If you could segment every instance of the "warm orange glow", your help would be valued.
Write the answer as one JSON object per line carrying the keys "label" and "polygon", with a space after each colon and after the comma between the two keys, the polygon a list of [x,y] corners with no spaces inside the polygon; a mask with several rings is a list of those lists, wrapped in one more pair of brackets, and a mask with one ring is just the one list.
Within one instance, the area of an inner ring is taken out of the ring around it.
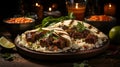
{"label": "warm orange glow", "polygon": [[113,15],[111,16],[115,15],[116,9],[116,5],[112,3],[107,3],[109,4],[105,4],[104,7],[104,14],[109,15]]}
{"label": "warm orange glow", "polygon": [[55,9],[57,8],[57,4],[53,3],[55,4],[52,4],[52,8]]}
{"label": "warm orange glow", "polygon": [[52,9],[53,8],[49,7],[49,11],[52,11]]}
{"label": "warm orange glow", "polygon": [[112,5],[109,3],[109,7],[110,9]]}
{"label": "warm orange glow", "polygon": [[83,20],[84,18],[84,13],[86,8],[85,5],[82,5],[82,7],[79,3],[75,3],[74,5],[66,7],[68,8],[68,12],[71,13],[69,12],[73,12],[73,14],[74,14],[76,18],[75,19],[79,20]]}
{"label": "warm orange glow", "polygon": [[75,4],[75,8],[78,9],[78,5],[80,4],[76,3]]}
{"label": "warm orange glow", "polygon": [[5,21],[8,23],[13,24],[19,24],[32,23],[33,21],[33,19],[25,17],[17,17],[15,18],[11,18]]}
{"label": "warm orange glow", "polygon": [[37,3],[36,2],[35,6],[39,7],[41,6]]}

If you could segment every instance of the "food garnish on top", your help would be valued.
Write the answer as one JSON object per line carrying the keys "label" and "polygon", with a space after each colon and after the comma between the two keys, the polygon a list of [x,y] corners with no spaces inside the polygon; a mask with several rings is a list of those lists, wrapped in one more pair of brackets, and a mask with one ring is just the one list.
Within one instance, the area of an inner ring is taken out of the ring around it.
{"label": "food garnish on top", "polygon": [[87,23],[82,22],[84,21],[74,20],[71,13],[69,16],[65,16],[64,18],[64,16],[59,18],[47,17],[44,19],[43,20],[41,24],[36,27],[38,28],[34,28],[36,29],[26,31],[20,35],[17,36],[16,40],[16,44],[20,45],[31,50],[42,52],[51,53],[68,52],[73,52],[89,50],[96,49],[101,47],[108,41],[108,37],[103,33],[93,26]]}
{"label": "food garnish on top", "polygon": [[42,28],[40,31],[39,29],[31,30],[27,31],[20,36],[19,35],[16,41],[19,43],[17,44],[20,44],[30,49],[43,52],[61,52],[66,50],[70,48],[71,46],[71,40],[67,33],[64,31],[62,30],[64,29],[58,28]]}
{"label": "food garnish on top", "polygon": [[[82,22],[84,21],[72,20],[64,20],[66,21],[56,23],[56,24],[49,26],[52,27],[59,27],[65,30],[69,35],[70,36],[73,43],[73,44],[77,44],[72,46],[76,48],[80,48],[80,50],[86,50],[100,47],[100,45],[101,47],[103,43],[107,41],[108,37],[103,33],[93,26],[87,23]],[[83,47],[84,46],[86,47]]]}
{"label": "food garnish on top", "polygon": [[93,15],[89,17],[88,20],[91,21],[111,21],[113,19],[109,16],[105,15]]}
{"label": "food garnish on top", "polygon": [[7,23],[14,24],[19,24],[32,23],[34,20],[32,18],[24,17],[12,17],[14,18],[10,18],[4,21]]}
{"label": "food garnish on top", "polygon": [[106,41],[107,43],[108,38],[105,34],[99,31],[98,29],[87,23],[82,22],[84,21],[72,20],[65,20],[60,22],[59,22],[48,26],[43,28],[39,28],[32,30],[27,31],[17,37],[17,43],[29,49],[42,52],[53,53],[65,52],[73,50],[80,51],[85,50],[89,50],[99,48],[103,46]]}

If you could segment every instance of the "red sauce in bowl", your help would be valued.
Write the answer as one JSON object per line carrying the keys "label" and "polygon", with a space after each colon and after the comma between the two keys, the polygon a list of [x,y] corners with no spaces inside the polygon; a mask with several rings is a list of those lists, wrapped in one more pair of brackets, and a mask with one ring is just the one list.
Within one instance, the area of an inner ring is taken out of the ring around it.
{"label": "red sauce in bowl", "polygon": [[6,23],[15,24],[19,24],[32,23],[34,20],[33,19],[25,17],[18,17],[14,18],[11,18],[5,21]]}
{"label": "red sauce in bowl", "polygon": [[105,15],[92,15],[94,16],[89,16],[91,17],[87,19],[90,21],[111,21],[113,19],[109,16]]}

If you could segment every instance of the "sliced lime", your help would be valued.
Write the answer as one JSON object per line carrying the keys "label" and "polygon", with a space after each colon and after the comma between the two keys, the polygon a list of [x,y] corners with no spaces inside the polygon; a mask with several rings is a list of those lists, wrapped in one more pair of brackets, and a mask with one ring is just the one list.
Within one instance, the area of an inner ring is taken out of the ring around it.
{"label": "sliced lime", "polygon": [[0,45],[5,48],[14,48],[15,46],[13,43],[6,38],[2,36],[0,39]]}

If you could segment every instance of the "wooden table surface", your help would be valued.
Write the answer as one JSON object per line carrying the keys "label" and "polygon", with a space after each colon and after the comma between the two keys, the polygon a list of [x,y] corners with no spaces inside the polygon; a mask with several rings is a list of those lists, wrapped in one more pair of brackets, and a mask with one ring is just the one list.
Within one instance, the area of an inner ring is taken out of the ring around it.
{"label": "wooden table surface", "polygon": [[120,46],[116,45],[110,45],[108,49],[101,54],[90,58],[78,60],[74,60],[70,61],[72,60],[65,61],[67,60],[63,61],[56,61],[58,62],[54,61],[46,61],[33,59],[23,56],[18,53],[16,49],[14,49],[10,51],[6,51],[6,49],[2,49],[4,48],[0,47],[0,55],[2,55],[5,51],[5,53],[9,53],[10,52],[13,56],[14,54],[14,56],[13,60],[6,60],[5,58],[1,57],[0,58],[0,67],[75,67],[74,63],[75,64],[80,64],[80,65],[84,63],[85,63],[89,66],[94,67],[120,67]]}

